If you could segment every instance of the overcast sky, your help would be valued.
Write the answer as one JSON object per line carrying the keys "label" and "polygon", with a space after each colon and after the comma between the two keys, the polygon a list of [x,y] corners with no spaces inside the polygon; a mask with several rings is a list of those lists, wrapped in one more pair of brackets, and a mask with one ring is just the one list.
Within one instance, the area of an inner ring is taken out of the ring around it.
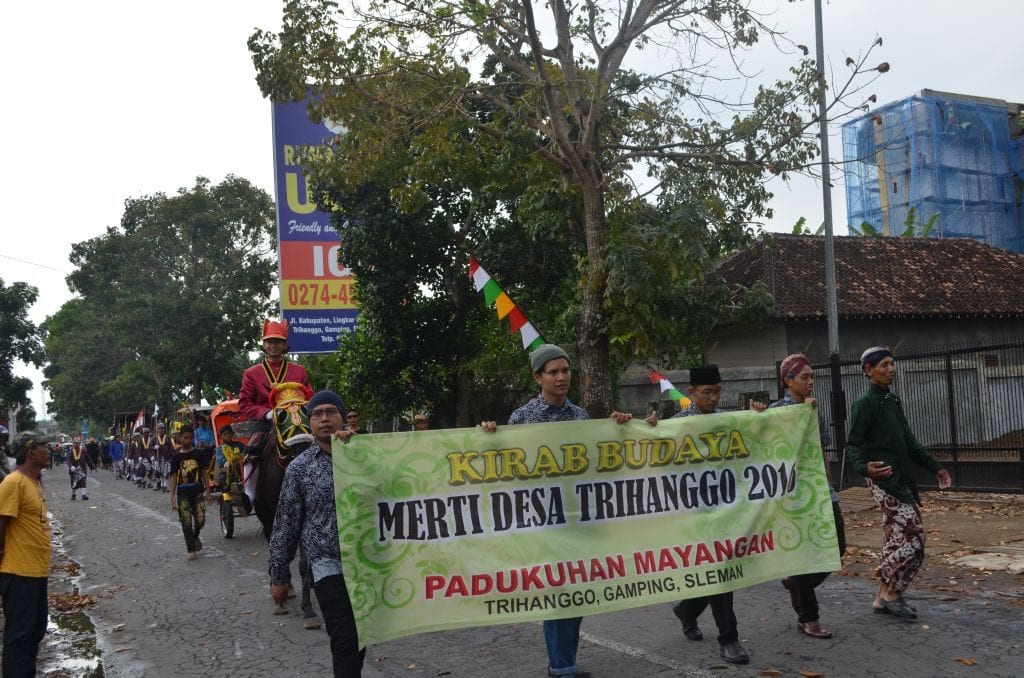
{"label": "overcast sky", "polygon": [[[26,280],[41,292],[30,316],[39,323],[71,297],[65,283],[71,244],[93,237],[119,222],[125,199],[192,186],[198,174],[219,182],[229,172],[246,178],[273,193],[270,107],[258,91],[245,41],[255,28],[277,29],[283,0],[183,0],[162,3],[133,0],[53,1],[44,3],[10,2],[0,8],[0,53],[4,102],[0,110],[4,157],[0,187],[7,215],[0,247],[0,277],[7,283]],[[838,73],[847,55],[855,56],[879,34],[885,39],[874,60],[890,62],[892,69],[870,88],[881,104],[929,88],[1024,102],[1023,42],[1024,6],[1019,0],[979,0],[975,2],[891,0],[836,0],[824,3],[826,58]],[[774,183],[776,217],[770,228],[787,232],[801,215],[814,225],[822,220],[820,185],[808,180],[794,180],[789,185]],[[798,43],[814,46],[813,2],[759,2],[775,9],[775,20]],[[833,197],[837,233],[846,233],[842,177],[838,176]],[[41,372],[22,366],[15,371],[36,381],[33,403],[41,413]],[[784,78],[784,60],[765,61],[765,77]],[[836,129],[831,131],[833,157],[841,155]]]}

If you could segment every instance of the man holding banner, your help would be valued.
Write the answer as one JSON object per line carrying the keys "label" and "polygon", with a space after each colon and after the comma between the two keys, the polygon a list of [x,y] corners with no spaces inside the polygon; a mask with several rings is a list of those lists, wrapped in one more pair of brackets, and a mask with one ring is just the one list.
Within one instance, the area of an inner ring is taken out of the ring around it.
{"label": "man holding banner", "polygon": [[[549,675],[578,675],[577,656],[580,617],[693,598],[707,598],[788,576],[839,569],[839,558],[815,411],[807,403],[765,412],[714,412],[721,389],[707,388],[710,407],[698,402],[700,416],[666,420],[652,427],[621,414],[595,421],[566,398],[571,380],[569,360],[558,347],[544,345],[530,356],[540,394],[510,416],[511,427],[483,421],[480,428],[350,436],[346,444],[336,439],[332,453],[337,539],[359,641],[370,645],[414,634],[448,629],[543,621]],[[740,661],[746,653],[738,643],[723,652]]]}
{"label": "man holding banner", "polygon": [[[819,624],[819,610],[815,589],[829,576],[830,572],[819,572],[786,577],[781,581],[790,595],[792,607],[799,617],[797,627],[800,632],[813,638],[829,639],[833,634]],[[796,405],[806,402],[817,408],[815,399],[811,397],[814,383],[813,369],[804,354],[792,354],[783,359],[780,366],[780,383],[787,390],[782,398],[770,404],[770,408]],[[829,483],[830,498],[835,522],[840,558],[846,552],[845,525],[838,494],[831,485],[832,481],[828,459],[823,458]],[[831,438],[819,409],[817,413],[822,449],[831,444]]]}
{"label": "man holding banner", "polygon": [[[729,592],[683,599],[673,606],[673,612],[682,624],[684,634],[689,640],[698,641],[704,639],[696,620],[709,605],[719,631],[718,639],[721,657],[732,664],[745,664],[749,662],[749,655],[739,641],[737,622],[733,608],[733,592]],[[690,369],[688,394],[691,400],[690,406],[671,417],[676,418],[720,412],[718,404],[722,394],[721,377],[718,365],[712,364]],[[652,413],[646,420],[653,425],[657,423],[656,413]]]}
{"label": "man holding banner", "polygon": [[313,585],[330,640],[334,678],[358,678],[361,674],[366,648],[360,649],[355,618],[342,570],[332,462],[332,438],[346,443],[356,434],[345,426],[345,405],[339,395],[331,391],[320,391],[312,396],[306,404],[310,427],[316,442],[296,457],[286,468],[269,543],[269,568],[271,596],[281,606],[288,598],[289,566],[301,541],[304,547],[313,580]]}
{"label": "man holding banner", "polygon": [[[569,401],[567,396],[572,377],[568,355],[558,346],[551,344],[543,344],[530,353],[530,362],[534,378],[541,390],[538,396],[513,412],[509,419],[509,424],[523,424],[581,420],[589,419],[588,413],[582,408]],[[582,616],[543,621],[543,630],[549,662],[548,676],[575,676],[582,678],[590,676],[589,672],[578,670],[576,660]],[[630,413],[613,412],[611,418],[621,424],[633,419]],[[488,432],[496,431],[496,421],[487,421],[480,424]]]}

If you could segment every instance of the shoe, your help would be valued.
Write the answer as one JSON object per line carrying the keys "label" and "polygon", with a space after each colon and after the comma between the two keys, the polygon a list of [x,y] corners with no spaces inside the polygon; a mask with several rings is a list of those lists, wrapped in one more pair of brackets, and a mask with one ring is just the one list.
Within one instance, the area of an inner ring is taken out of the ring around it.
{"label": "shoe", "polygon": [[87,495],[83,494],[82,499],[83,500],[87,500],[89,499]]}
{"label": "shoe", "polygon": [[802,623],[798,622],[797,627],[800,632],[813,638],[828,639],[832,637],[832,633],[820,625],[818,621],[811,621]]}
{"label": "shoe", "polygon": [[553,673],[552,669],[548,667],[547,674],[550,678],[591,678],[591,673],[586,671],[578,671],[572,674],[557,674]]}
{"label": "shoe", "polygon": [[781,580],[781,583],[788,592],[793,610],[799,615],[799,608],[796,588],[793,585],[788,577]]}
{"label": "shoe", "polygon": [[681,621],[683,629],[684,636],[691,641],[701,641],[703,637],[702,633],[696,623],[687,619],[680,603],[678,603],[672,607],[673,614]]}
{"label": "shoe", "polygon": [[189,552],[186,559],[191,561],[197,559],[197,553],[195,552]]}
{"label": "shoe", "polygon": [[72,494],[71,500],[76,500],[77,498],[75,494]]}
{"label": "shoe", "polygon": [[737,639],[720,646],[720,653],[722,658],[729,663],[738,664],[744,664],[748,663],[750,659],[749,655]]}
{"label": "shoe", "polygon": [[882,599],[883,610],[885,609],[891,614],[904,619],[917,619],[917,614],[902,598],[892,601]]}
{"label": "shoe", "polygon": [[194,540],[195,551],[197,552],[202,550],[203,546],[202,542],[201,541],[197,536]]}

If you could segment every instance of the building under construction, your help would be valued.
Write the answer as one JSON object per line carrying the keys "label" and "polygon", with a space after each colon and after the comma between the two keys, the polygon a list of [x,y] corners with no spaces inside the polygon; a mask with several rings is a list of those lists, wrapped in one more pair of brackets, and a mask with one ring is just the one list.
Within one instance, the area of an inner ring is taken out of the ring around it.
{"label": "building under construction", "polygon": [[1024,104],[923,89],[918,95],[888,104],[843,125],[848,224],[856,230],[874,230],[889,235],[902,235],[911,225],[918,236],[934,216],[928,235],[932,237],[967,237],[1018,253],[1024,253],[1024,210],[1021,203],[1024,190],[1024,124],[1021,114]]}

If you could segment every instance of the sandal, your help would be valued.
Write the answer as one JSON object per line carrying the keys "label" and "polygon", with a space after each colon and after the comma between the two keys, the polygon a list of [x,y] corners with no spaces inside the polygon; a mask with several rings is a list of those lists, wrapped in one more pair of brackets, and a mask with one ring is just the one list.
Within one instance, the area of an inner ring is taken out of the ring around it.
{"label": "sandal", "polygon": [[811,621],[802,623],[798,622],[797,626],[799,631],[804,634],[814,638],[824,639],[828,639],[832,637],[832,633],[823,627],[816,621]]}
{"label": "sandal", "polygon": [[883,607],[889,613],[901,618],[908,619],[917,619],[917,613],[901,598],[892,601],[883,599],[882,602]]}

